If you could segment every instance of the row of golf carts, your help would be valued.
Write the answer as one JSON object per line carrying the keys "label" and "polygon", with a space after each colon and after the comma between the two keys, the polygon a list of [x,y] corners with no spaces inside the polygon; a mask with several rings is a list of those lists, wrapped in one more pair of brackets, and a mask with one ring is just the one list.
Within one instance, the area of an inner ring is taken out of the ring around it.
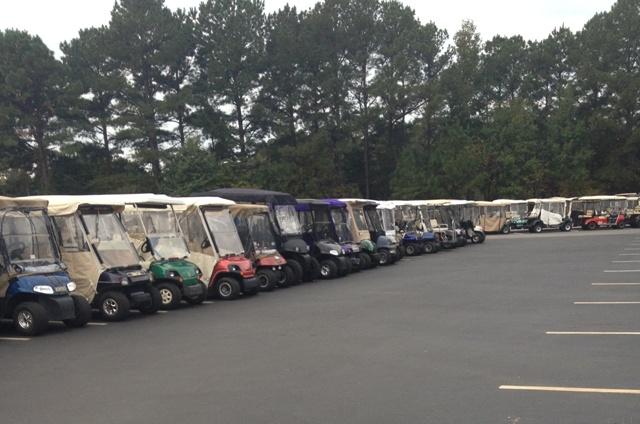
{"label": "row of golf carts", "polygon": [[533,233],[540,233],[546,228],[557,229],[564,231],[570,231],[576,227],[586,230],[594,230],[600,228],[623,228],[627,226],[636,227],[640,226],[640,214],[639,197],[635,194],[628,193],[617,195],[573,197],[574,198],[556,197],[541,199],[515,200],[511,199],[500,199],[489,202],[474,202],[479,210],[477,223],[488,233],[502,233],[507,234],[514,230],[527,230]]}
{"label": "row of golf carts", "polygon": [[475,223],[477,209],[472,202],[431,201],[415,202],[379,202],[363,199],[297,199],[286,193],[248,189],[219,189],[189,197],[179,198],[150,194],[76,196],[0,197],[0,318],[11,319],[17,331],[25,335],[36,335],[46,330],[51,321],[60,321],[69,327],[82,327],[89,321],[94,311],[110,322],[125,319],[133,309],[143,314],[154,314],[160,309],[172,309],[184,302],[195,305],[212,296],[226,300],[319,279],[330,279],[378,266],[392,265],[404,256],[435,252],[484,241],[484,234]]}

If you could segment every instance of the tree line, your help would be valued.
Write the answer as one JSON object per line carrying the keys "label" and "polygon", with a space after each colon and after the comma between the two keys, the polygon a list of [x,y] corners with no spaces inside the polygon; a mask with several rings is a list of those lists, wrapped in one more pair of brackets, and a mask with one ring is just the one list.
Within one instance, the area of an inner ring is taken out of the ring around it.
{"label": "tree line", "polygon": [[578,33],[560,26],[541,41],[527,41],[521,36],[482,38],[469,20],[452,36],[433,22],[420,22],[412,9],[395,0],[326,0],[305,11],[288,6],[268,15],[261,0],[206,0],[195,9],[171,11],[162,0],[117,0],[108,25],[80,30],[77,37],[61,44],[62,56],[59,60],[37,35],[11,29],[0,32],[0,194],[17,195],[41,193],[165,192],[180,195],[221,186],[252,186],[281,190],[300,196],[363,196],[375,198],[485,198],[566,195],[640,190],[640,0],[618,0],[610,11],[594,15]]}

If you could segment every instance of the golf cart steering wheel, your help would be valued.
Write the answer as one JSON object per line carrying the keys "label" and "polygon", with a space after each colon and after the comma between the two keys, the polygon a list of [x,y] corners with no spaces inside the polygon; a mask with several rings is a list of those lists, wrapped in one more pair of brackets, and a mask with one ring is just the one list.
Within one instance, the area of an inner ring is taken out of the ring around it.
{"label": "golf cart steering wheel", "polygon": [[151,252],[150,244],[148,239],[141,245],[140,249],[142,253],[147,253]]}
{"label": "golf cart steering wheel", "polygon": [[25,243],[21,242],[17,242],[13,244],[8,248],[9,254],[9,256],[11,260],[24,260],[23,255],[26,249],[26,247]]}

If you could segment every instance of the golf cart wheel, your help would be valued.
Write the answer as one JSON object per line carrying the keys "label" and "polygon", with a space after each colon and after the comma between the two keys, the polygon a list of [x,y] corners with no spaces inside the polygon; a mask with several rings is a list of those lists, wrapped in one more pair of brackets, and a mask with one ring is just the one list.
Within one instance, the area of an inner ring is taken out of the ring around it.
{"label": "golf cart wheel", "polygon": [[511,229],[509,225],[504,225],[501,230],[501,233],[504,234],[509,234],[511,231]]}
{"label": "golf cart wheel", "polygon": [[481,238],[479,234],[475,232],[474,232],[471,237],[471,241],[473,244],[477,244],[481,243]]}
{"label": "golf cart wheel", "polygon": [[288,264],[286,264],[283,268],[282,273],[283,271],[284,278],[277,284],[281,287],[286,287],[292,285],[297,281],[297,277],[295,272],[293,268]]}
{"label": "golf cart wheel", "polygon": [[65,320],[63,321],[66,326],[70,328],[79,328],[84,326],[88,323],[91,318],[91,307],[85,298],[77,295],[71,295],[74,302],[75,316],[74,318]]}
{"label": "golf cart wheel", "polygon": [[345,264],[346,264],[344,273],[341,275],[345,276],[354,272],[354,267],[350,259],[348,257],[346,261],[345,260]]}
{"label": "golf cart wheel", "polygon": [[623,229],[625,228],[625,224],[624,221],[622,222],[620,222],[617,226],[618,229]]}
{"label": "golf cart wheel", "polygon": [[392,263],[391,256],[389,251],[385,249],[382,249],[378,252],[379,256],[379,264],[382,265],[388,265]]}
{"label": "golf cart wheel", "polygon": [[15,329],[21,334],[27,336],[35,336],[45,331],[48,327],[49,317],[44,307],[38,303],[34,302],[25,302],[18,305],[13,312],[13,321]]}
{"label": "golf cart wheel", "polygon": [[222,300],[231,300],[237,298],[241,290],[240,285],[236,279],[228,277],[221,277],[217,282],[215,286],[216,290],[215,291],[217,297]]}
{"label": "golf cart wheel", "polygon": [[274,289],[278,283],[279,280],[277,272],[270,269],[261,269],[257,271],[256,276],[259,281],[259,289],[262,291],[270,291]]}
{"label": "golf cart wheel", "polygon": [[359,255],[360,259],[361,269],[368,269],[372,267],[372,260],[369,254],[365,252],[361,252]]}
{"label": "golf cart wheel", "polygon": [[435,244],[432,242],[426,242],[424,245],[424,252],[428,254],[430,254],[435,253],[437,248]]}
{"label": "golf cart wheel", "polygon": [[313,280],[321,278],[321,267],[320,263],[316,258],[312,257],[311,257],[309,274],[305,275],[304,281],[313,281]]}
{"label": "golf cart wheel", "polygon": [[130,311],[130,302],[126,295],[120,292],[110,291],[101,295],[98,302],[98,307],[103,318],[108,321],[118,321],[122,320],[128,316]]}
{"label": "golf cart wheel", "polygon": [[200,304],[206,300],[207,296],[207,287],[203,282],[198,283],[202,286],[202,293],[195,297],[185,297],[185,299],[188,303],[192,305],[196,305]]}
{"label": "golf cart wheel", "polygon": [[151,302],[144,305],[138,307],[139,311],[144,314],[155,314],[162,306],[162,298],[159,290],[155,287],[149,287],[148,292],[151,296]]}
{"label": "golf cart wheel", "polygon": [[597,229],[597,223],[594,221],[592,221],[587,224],[587,229],[589,230],[593,230]]}
{"label": "golf cart wheel", "polygon": [[536,233],[542,233],[543,229],[542,225],[539,223],[538,223],[533,226],[533,232]]}
{"label": "golf cart wheel", "polygon": [[295,277],[295,279],[290,282],[290,285],[299,284],[303,281],[304,273],[304,269],[301,263],[295,259],[289,259],[291,260],[287,260],[287,266],[291,268],[293,270]]}
{"label": "golf cart wheel", "polygon": [[566,223],[562,225],[561,230],[567,232],[568,232],[572,230],[572,224],[570,222],[566,222]]}
{"label": "golf cart wheel", "polygon": [[407,244],[405,247],[405,252],[407,256],[413,256],[417,255],[418,251],[417,247],[413,244]]}
{"label": "golf cart wheel", "polygon": [[338,266],[333,259],[325,259],[320,262],[320,277],[323,279],[332,279],[338,276]]}
{"label": "golf cart wheel", "polygon": [[155,286],[160,293],[161,303],[161,308],[167,310],[175,309],[179,306],[182,298],[182,294],[179,288],[174,283],[170,282],[160,282]]}

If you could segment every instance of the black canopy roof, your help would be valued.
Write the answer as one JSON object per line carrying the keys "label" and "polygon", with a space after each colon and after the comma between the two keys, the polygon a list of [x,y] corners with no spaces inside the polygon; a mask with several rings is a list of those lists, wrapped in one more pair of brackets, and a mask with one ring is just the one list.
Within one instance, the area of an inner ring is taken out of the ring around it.
{"label": "black canopy roof", "polygon": [[259,203],[285,205],[293,205],[297,204],[296,199],[291,195],[287,193],[258,189],[240,188],[222,188],[204,192],[191,194],[194,196],[215,196],[230,200],[237,202],[248,203]]}

